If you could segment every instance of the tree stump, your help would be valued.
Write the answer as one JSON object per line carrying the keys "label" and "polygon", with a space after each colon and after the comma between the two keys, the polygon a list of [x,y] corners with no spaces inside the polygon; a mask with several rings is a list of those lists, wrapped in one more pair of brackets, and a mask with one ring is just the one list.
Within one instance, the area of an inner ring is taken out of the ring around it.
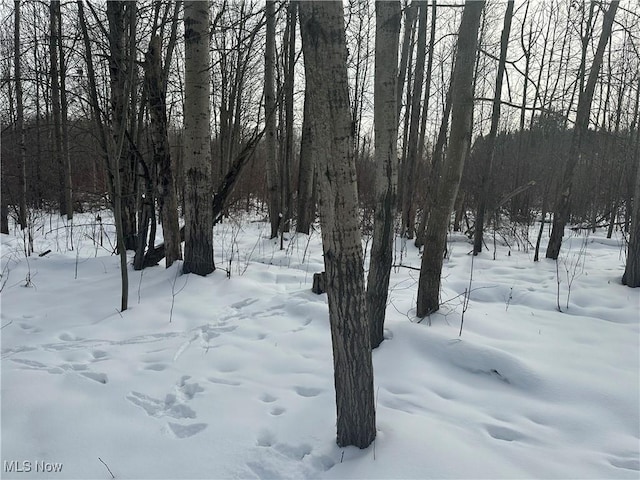
{"label": "tree stump", "polygon": [[312,292],[316,294],[322,294],[326,292],[326,272],[319,273],[314,273],[313,278]]}

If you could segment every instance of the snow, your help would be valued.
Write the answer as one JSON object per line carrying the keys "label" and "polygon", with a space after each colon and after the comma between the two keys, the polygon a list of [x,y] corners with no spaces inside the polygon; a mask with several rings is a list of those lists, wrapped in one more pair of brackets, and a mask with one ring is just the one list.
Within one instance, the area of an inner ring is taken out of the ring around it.
{"label": "snow", "polygon": [[[40,215],[35,241],[36,254],[51,248],[49,255],[25,258],[20,230],[2,236],[2,371],[2,478],[112,478],[172,478],[640,478],[639,290],[620,285],[625,260],[622,234],[609,241],[601,231],[588,235],[567,231],[560,261],[532,262],[533,252],[520,237],[499,236],[494,261],[492,239],[486,238],[491,250],[473,259],[470,244],[461,235],[452,235],[443,273],[442,310],[421,322],[415,316],[417,277],[421,256],[411,243],[397,240],[391,281],[384,343],[373,352],[378,434],[369,449],[339,448],[335,443],[335,404],[327,297],[311,293],[312,276],[323,269],[320,234],[290,235],[282,252],[278,240],[268,240],[268,224],[244,216],[226,221],[215,228],[216,271],[205,278],[180,274],[180,264],[129,272],[129,310],[120,313],[119,258],[110,255],[107,237],[100,248],[94,214],[77,215],[72,234],[56,216]],[[463,303],[473,261],[471,295],[467,308]],[[108,213],[101,212],[107,234],[114,244]],[[61,464],[61,472],[38,471]],[[458,336],[463,313],[463,333]]]}

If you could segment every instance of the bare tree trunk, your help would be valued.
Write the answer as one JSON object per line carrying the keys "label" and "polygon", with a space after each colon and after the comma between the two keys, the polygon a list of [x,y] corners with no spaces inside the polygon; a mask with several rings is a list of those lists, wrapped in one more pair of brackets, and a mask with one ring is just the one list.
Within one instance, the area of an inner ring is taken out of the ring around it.
{"label": "bare tree trunk", "polygon": [[207,275],[215,270],[213,254],[213,217],[212,200],[213,196],[210,145],[209,67],[210,63],[209,48],[209,1],[184,1],[185,43],[185,110],[184,114],[185,148],[184,168],[185,172],[185,244],[183,272]]}
{"label": "bare tree trunk", "polygon": [[407,75],[409,59],[412,53],[412,35],[417,15],[417,9],[416,4],[412,2],[405,10],[405,17],[403,38],[402,45],[402,50],[398,74],[397,89],[397,118],[399,119],[402,106],[402,96]]}
{"label": "bare tree trunk", "polygon": [[415,222],[414,190],[416,166],[418,162],[420,113],[421,97],[423,88],[425,59],[426,55],[427,5],[426,1],[419,1],[418,6],[418,36],[412,100],[410,115],[409,133],[406,160],[402,166],[402,235],[409,239],[414,238]]}
{"label": "bare tree trunk", "polygon": [[501,39],[501,46],[494,98],[492,109],[492,115],[490,131],[487,140],[487,150],[481,171],[480,197],[478,203],[474,235],[474,241],[473,254],[476,255],[482,251],[485,212],[489,198],[490,189],[489,188],[491,180],[495,153],[495,142],[497,134],[500,116],[501,98],[501,94],[511,23],[513,15],[514,4],[514,0],[508,0]]}
{"label": "bare tree trunk", "polygon": [[159,36],[153,36],[150,42],[145,65],[145,78],[147,86],[153,155],[157,178],[156,183],[156,194],[162,222],[165,251],[165,264],[167,268],[182,257],[174,176],[171,164],[171,156],[168,133],[166,110],[166,92],[165,88],[166,80],[162,75],[163,69],[161,65],[161,40]]}
{"label": "bare tree trunk", "polygon": [[481,15],[485,1],[466,0],[458,36],[457,53],[452,79],[452,103],[450,139],[437,190],[437,194],[427,222],[424,245],[428,245],[423,254],[419,279],[417,303],[417,317],[423,317],[438,310],[442,267],[448,226],[461,178],[465,157],[469,148],[473,100],[473,74],[476,55],[478,33]]}
{"label": "bare tree trunk", "polygon": [[61,153],[60,176],[62,190],[61,194],[60,215],[66,215],[67,220],[71,220],[73,216],[72,183],[72,175],[69,146],[68,109],[68,105],[66,87],[66,67],[64,51],[62,39],[62,26],[60,6],[57,6],[57,12],[59,16],[58,27],[58,54],[60,82],[60,110],[61,132],[62,136],[61,143],[62,149]]}
{"label": "bare tree trunk", "polygon": [[610,38],[615,14],[619,4],[619,0],[613,0],[604,15],[602,31],[587,82],[583,91],[580,92],[575,124],[567,163],[565,167],[561,182],[560,195],[555,207],[552,230],[545,258],[558,259],[564,233],[564,229],[569,220],[571,196],[573,185],[573,178],[575,169],[578,164],[582,154],[582,141],[584,136],[588,131],[590,111],[594,92],[603,58],[605,48]]}
{"label": "bare tree trunk", "polygon": [[19,177],[19,188],[20,186],[19,199],[18,220],[22,230],[27,229],[27,202],[26,151],[24,121],[23,96],[22,84],[21,63],[20,15],[21,11],[20,4],[20,0],[14,0],[14,69],[16,100],[16,129],[18,136],[18,141],[20,164],[21,171]]}
{"label": "bare tree trunk", "polygon": [[429,181],[423,214],[416,233],[415,246],[420,248],[424,245],[425,239],[425,232],[429,214],[436,199],[436,190],[438,181],[444,158],[444,151],[447,139],[447,134],[452,103],[451,88],[449,88],[446,95],[443,116],[433,153],[433,158],[429,170]]}
{"label": "bare tree trunk", "polygon": [[376,436],[373,378],[368,317],[366,313],[362,243],[359,225],[355,161],[353,149],[346,60],[347,56],[342,1],[309,1],[300,3],[299,9],[306,77],[310,93],[314,147],[317,153],[318,183],[320,191],[319,200],[330,319],[332,336],[337,413],[337,442],[339,446],[353,445],[362,448],[368,447]]}
{"label": "bare tree trunk", "polygon": [[[633,154],[635,159],[636,171],[636,178],[630,233],[625,271],[622,278],[622,284],[632,287],[640,287],[640,122],[636,114],[635,123],[635,150]],[[640,83],[639,81],[636,102],[636,108],[640,97]]]}
{"label": "bare tree trunk", "polygon": [[[60,2],[54,2],[49,3],[50,19],[50,43],[49,47],[50,63],[50,72],[52,113],[53,119],[53,158],[56,165],[58,166],[60,175],[59,178],[61,182],[63,181],[61,173],[63,168],[63,151],[60,100],[59,69],[58,52],[60,13]],[[59,198],[59,207],[61,215],[66,213],[64,191],[61,191]]]}
{"label": "bare tree trunk", "polygon": [[398,122],[396,106],[396,91],[398,52],[401,12],[400,1],[376,1],[376,34],[374,88],[374,114],[376,181],[375,186],[376,202],[370,263],[366,294],[366,305],[370,321],[371,347],[376,348],[384,340],[384,324],[390,274],[393,257],[394,223],[397,188],[397,144]]}
{"label": "bare tree trunk", "polygon": [[294,83],[295,49],[297,6],[297,1],[290,1],[287,14],[287,21],[288,25],[287,30],[288,36],[285,43],[287,48],[285,60],[284,98],[285,122],[285,129],[283,161],[281,176],[282,198],[281,203],[283,212],[283,217],[281,221],[281,233],[289,232],[292,213],[291,176],[291,172],[293,167],[294,157],[293,127],[294,125]]}
{"label": "bare tree trunk", "polygon": [[275,71],[275,0],[266,0],[266,27],[265,72],[265,106],[266,136],[265,140],[268,200],[270,224],[271,228],[270,238],[277,238],[282,214],[280,175],[277,158],[277,144],[276,117],[275,113],[276,103],[275,81],[274,77]]}
{"label": "bare tree trunk", "polygon": [[310,230],[311,224],[315,218],[315,202],[313,198],[315,162],[313,156],[311,119],[309,94],[305,90],[304,109],[304,115],[302,127],[302,135],[300,149],[300,156],[298,181],[297,214],[296,231],[300,233],[310,234]]}

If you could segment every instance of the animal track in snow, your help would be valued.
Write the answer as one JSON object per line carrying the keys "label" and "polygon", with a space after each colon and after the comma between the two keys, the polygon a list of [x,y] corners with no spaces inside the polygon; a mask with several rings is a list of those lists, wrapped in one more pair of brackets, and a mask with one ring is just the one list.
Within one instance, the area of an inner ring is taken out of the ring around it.
{"label": "animal track in snow", "polygon": [[311,387],[295,386],[295,390],[297,394],[303,397],[314,397],[318,395],[323,391],[319,389]]}
{"label": "animal track in snow", "polygon": [[631,456],[627,457],[613,457],[609,458],[609,463],[613,466],[620,469],[631,470],[636,471],[640,471],[640,460],[636,454],[635,458]]}
{"label": "animal track in snow", "polygon": [[30,370],[38,370],[45,371],[51,374],[61,374],[69,371],[77,373],[83,377],[97,382],[103,384],[108,383],[108,376],[104,373],[90,371],[86,364],[78,363],[65,363],[58,366],[49,366],[37,361],[25,359],[11,359],[12,362],[22,365],[20,368]]}
{"label": "animal track in snow", "polygon": [[103,373],[89,372],[81,372],[80,375],[95,381],[99,383],[104,384],[108,383],[108,379],[107,375]]}
{"label": "animal track in snow", "polygon": [[277,399],[278,398],[274,396],[267,393],[264,393],[260,398],[261,401],[267,403],[271,403],[276,401]]}
{"label": "animal track in snow", "polygon": [[241,382],[234,380],[230,380],[217,377],[208,377],[207,380],[212,383],[231,386],[237,386],[241,385]]}
{"label": "animal track in snow", "polygon": [[274,444],[275,440],[275,435],[271,431],[267,430],[262,430],[258,435],[256,440],[256,444],[261,447],[270,447]]}
{"label": "animal track in snow", "polygon": [[177,403],[177,399],[175,395],[167,394],[164,400],[159,400],[136,391],[132,391],[125,397],[132,403],[144,409],[147,415],[157,418],[167,416],[178,419],[191,418],[196,418],[196,412],[186,405],[181,403]]}
{"label": "animal track in snow", "polygon": [[156,371],[163,371],[167,369],[168,365],[163,363],[153,363],[148,365],[143,369],[147,370]]}
{"label": "animal track in snow", "polygon": [[25,322],[21,322],[23,323],[19,323],[20,328],[26,333],[30,334],[37,333],[41,332],[42,330],[41,329],[30,324]]}
{"label": "animal track in snow", "polygon": [[507,427],[495,425],[485,425],[488,434],[495,439],[509,442],[521,440],[525,438],[525,435],[519,432]]}
{"label": "animal track in snow", "polygon": [[286,412],[286,409],[282,407],[278,406],[275,406],[271,409],[270,414],[273,416],[278,416]]}
{"label": "animal track in snow", "polygon": [[178,438],[186,438],[195,435],[205,429],[208,425],[205,423],[198,423],[186,425],[183,425],[171,422],[168,422],[167,424],[172,433]]}
{"label": "animal track in snow", "polygon": [[95,350],[92,352],[92,356],[94,360],[95,361],[99,361],[107,359],[109,355],[108,354],[107,352],[100,350]]}
{"label": "animal track in snow", "polygon": [[[167,417],[171,417],[180,420],[196,418],[196,412],[186,404],[197,394],[205,390],[196,382],[189,383],[190,376],[186,375],[181,377],[174,388],[174,393],[170,393],[166,395],[164,400],[157,399],[141,393],[133,391],[127,394],[126,398],[133,404],[142,408],[148,415],[156,418]],[[173,422],[167,422],[168,431],[177,438],[187,438],[197,434],[207,427],[207,423],[180,424]]]}

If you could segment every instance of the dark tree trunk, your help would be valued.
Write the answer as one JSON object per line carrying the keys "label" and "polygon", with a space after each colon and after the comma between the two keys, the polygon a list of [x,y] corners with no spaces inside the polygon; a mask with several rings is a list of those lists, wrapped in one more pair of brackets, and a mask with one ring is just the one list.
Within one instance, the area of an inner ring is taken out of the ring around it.
{"label": "dark tree trunk", "polygon": [[315,218],[315,202],[313,198],[314,186],[314,182],[315,160],[313,159],[311,117],[309,110],[309,96],[305,91],[304,108],[304,115],[302,127],[302,135],[300,149],[300,155],[298,185],[297,210],[297,214],[296,231],[300,233],[309,234],[311,225]]}
{"label": "dark tree trunk", "polygon": [[265,115],[266,129],[265,136],[267,188],[269,216],[271,229],[269,238],[276,238],[278,234],[282,212],[282,204],[280,174],[277,159],[276,103],[275,74],[275,57],[276,53],[275,38],[275,0],[267,0],[266,5],[266,35],[264,91],[265,101]]}
{"label": "dark tree trunk", "polygon": [[418,6],[418,35],[412,102],[410,113],[409,131],[406,160],[402,166],[402,197],[401,201],[402,225],[402,235],[409,239],[413,239],[415,227],[415,218],[414,191],[416,166],[418,162],[419,139],[420,109],[424,77],[425,57],[426,57],[427,5],[426,1],[419,1]]}
{"label": "dark tree trunk", "polygon": [[156,175],[156,194],[162,222],[165,251],[165,267],[171,266],[173,262],[181,258],[181,250],[175,182],[171,162],[171,155],[167,128],[165,79],[162,75],[163,70],[161,64],[161,44],[159,36],[154,36],[150,42],[145,65],[145,78],[147,86],[151,132],[151,137]]}
{"label": "dark tree trunk", "polygon": [[463,12],[458,38],[457,55],[452,76],[452,103],[450,139],[438,186],[434,204],[430,211],[425,234],[425,250],[423,254],[419,279],[417,303],[417,317],[423,317],[438,310],[442,267],[448,226],[461,178],[465,158],[469,148],[473,101],[473,75],[476,56],[478,33],[481,15],[485,2],[479,1],[467,0]]}

